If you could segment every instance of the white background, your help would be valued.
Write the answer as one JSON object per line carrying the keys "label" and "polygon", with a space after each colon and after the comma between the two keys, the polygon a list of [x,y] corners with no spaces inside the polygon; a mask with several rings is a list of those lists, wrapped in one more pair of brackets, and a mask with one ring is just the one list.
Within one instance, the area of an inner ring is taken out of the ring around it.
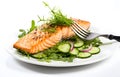
{"label": "white background", "polygon": [[[31,20],[33,19],[37,21],[38,21],[37,15],[43,16],[44,14],[47,18],[48,14],[48,9],[44,7],[41,0],[0,0],[0,77],[65,77],[63,76],[72,77],[115,77],[120,77],[120,45],[119,43],[117,47],[116,45],[115,51],[109,51],[112,52],[116,52],[110,58],[101,62],[90,65],[77,67],[67,68],[54,68],[38,66],[24,63],[19,61],[15,59],[10,55],[8,54],[6,50],[10,44],[17,40],[13,37],[17,37],[18,31],[20,28],[24,28],[25,29],[29,28]],[[51,7],[55,6],[61,9],[62,9],[63,13],[67,14],[69,16],[82,19],[87,20],[91,22],[91,26],[95,26],[100,29],[103,33],[111,33],[116,35],[120,35],[120,0],[43,0],[46,1]]]}

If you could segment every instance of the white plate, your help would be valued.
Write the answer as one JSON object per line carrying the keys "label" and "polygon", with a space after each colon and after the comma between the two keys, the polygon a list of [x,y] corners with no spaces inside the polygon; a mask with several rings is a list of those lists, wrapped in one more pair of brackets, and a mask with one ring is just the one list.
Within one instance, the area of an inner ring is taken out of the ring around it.
{"label": "white plate", "polygon": [[[6,50],[15,58],[21,61],[32,64],[45,66],[56,67],[68,67],[77,66],[90,64],[98,62],[108,58],[111,54],[112,55],[114,50],[116,46],[116,43],[112,43],[112,44],[100,46],[101,52],[99,54],[93,55],[92,56],[92,57],[85,59],[79,59],[77,58],[73,60],[75,61],[71,62],[67,62],[55,61],[49,62],[51,63],[45,62],[41,62],[33,58],[30,58],[24,57],[20,55],[16,52],[16,49],[12,48],[12,45]],[[104,40],[104,42],[107,40],[102,39],[103,42]],[[108,43],[110,43],[109,41]]]}

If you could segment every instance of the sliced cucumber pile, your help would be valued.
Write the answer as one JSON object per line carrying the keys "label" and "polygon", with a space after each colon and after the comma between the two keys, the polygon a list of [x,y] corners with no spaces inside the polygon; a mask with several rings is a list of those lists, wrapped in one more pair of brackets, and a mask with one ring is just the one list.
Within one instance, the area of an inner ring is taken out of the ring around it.
{"label": "sliced cucumber pile", "polygon": [[81,40],[77,41],[74,45],[73,43],[74,46],[72,50],[71,49],[71,45],[68,43],[63,43],[59,45],[57,46],[59,47],[57,47],[60,52],[67,53],[75,56],[79,58],[86,58],[91,57],[91,56],[100,52],[100,48],[98,47],[92,47],[92,49],[87,52],[81,51],[85,49],[85,48],[89,48],[91,46],[89,45],[84,45],[84,41]]}
{"label": "sliced cucumber pile", "polygon": [[66,53],[70,51],[70,44],[66,43],[65,44],[61,44],[58,46],[58,50],[62,52]]}
{"label": "sliced cucumber pile", "polygon": [[41,53],[36,53],[38,54],[33,54],[32,57],[39,59],[47,56]]}
{"label": "sliced cucumber pile", "polygon": [[92,56],[92,54],[88,52],[79,52],[78,57],[81,58],[87,58]]}
{"label": "sliced cucumber pile", "polygon": [[92,47],[92,48],[89,52],[89,53],[94,54],[96,54],[100,52],[100,48],[96,47]]}

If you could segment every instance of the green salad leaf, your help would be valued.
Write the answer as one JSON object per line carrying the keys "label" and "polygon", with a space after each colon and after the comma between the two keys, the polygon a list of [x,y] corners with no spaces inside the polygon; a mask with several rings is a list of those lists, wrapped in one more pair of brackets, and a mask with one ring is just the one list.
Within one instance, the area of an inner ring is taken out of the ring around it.
{"label": "green salad leaf", "polygon": [[33,31],[36,27],[35,25],[35,21],[33,19],[31,22],[31,26],[29,32]]}
{"label": "green salad leaf", "polygon": [[27,31],[23,29],[19,29],[19,31],[22,33],[18,35],[18,38],[20,38],[24,36],[32,31],[38,27],[36,26],[35,25],[35,21],[33,19],[31,22],[31,26],[29,30]]}
{"label": "green salad leaf", "polygon": [[50,9],[51,17],[47,19],[44,19],[44,17],[42,18],[38,16],[40,22],[41,21],[48,21],[48,24],[54,27],[55,26],[69,26],[73,24],[73,20],[68,18],[67,17],[67,16],[62,14],[61,10],[58,10],[54,8],[53,9],[45,2],[42,3],[47,7],[48,7],[49,11]]}
{"label": "green salad leaf", "polygon": [[20,30],[18,31],[22,33],[18,35],[18,38],[20,38],[26,35],[28,33],[23,29],[18,29]]}

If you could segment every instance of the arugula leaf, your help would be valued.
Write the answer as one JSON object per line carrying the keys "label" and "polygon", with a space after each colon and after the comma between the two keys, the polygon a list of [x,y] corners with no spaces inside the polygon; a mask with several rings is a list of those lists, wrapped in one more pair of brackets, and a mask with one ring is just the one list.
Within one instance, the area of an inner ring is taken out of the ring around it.
{"label": "arugula leaf", "polygon": [[49,25],[57,26],[55,25],[60,26],[69,26],[74,22],[72,20],[67,18],[67,16],[63,15],[61,11],[59,10],[56,11],[52,10],[53,12],[52,11],[52,16],[49,23],[51,24]]}
{"label": "arugula leaf", "polygon": [[26,35],[28,33],[23,29],[18,30],[22,33],[18,35],[18,38],[20,38]]}
{"label": "arugula leaf", "polygon": [[54,8],[53,9],[45,2],[42,3],[47,7],[48,7],[49,11],[50,9],[51,17],[50,18],[45,20],[43,16],[43,20],[42,18],[38,16],[40,22],[41,21],[50,21],[47,23],[53,27],[58,26],[69,26],[73,24],[73,20],[66,17],[68,16],[64,15],[63,15],[61,11]]}
{"label": "arugula leaf", "polygon": [[37,28],[35,25],[35,21],[33,19],[31,22],[31,26],[29,31],[27,32],[29,33],[35,29],[36,28]]}
{"label": "arugula leaf", "polygon": [[18,38],[20,38],[24,36],[32,31],[38,27],[36,26],[35,25],[35,21],[33,19],[31,22],[31,26],[29,30],[27,31],[23,29],[21,29],[18,31],[22,33],[18,35]]}

